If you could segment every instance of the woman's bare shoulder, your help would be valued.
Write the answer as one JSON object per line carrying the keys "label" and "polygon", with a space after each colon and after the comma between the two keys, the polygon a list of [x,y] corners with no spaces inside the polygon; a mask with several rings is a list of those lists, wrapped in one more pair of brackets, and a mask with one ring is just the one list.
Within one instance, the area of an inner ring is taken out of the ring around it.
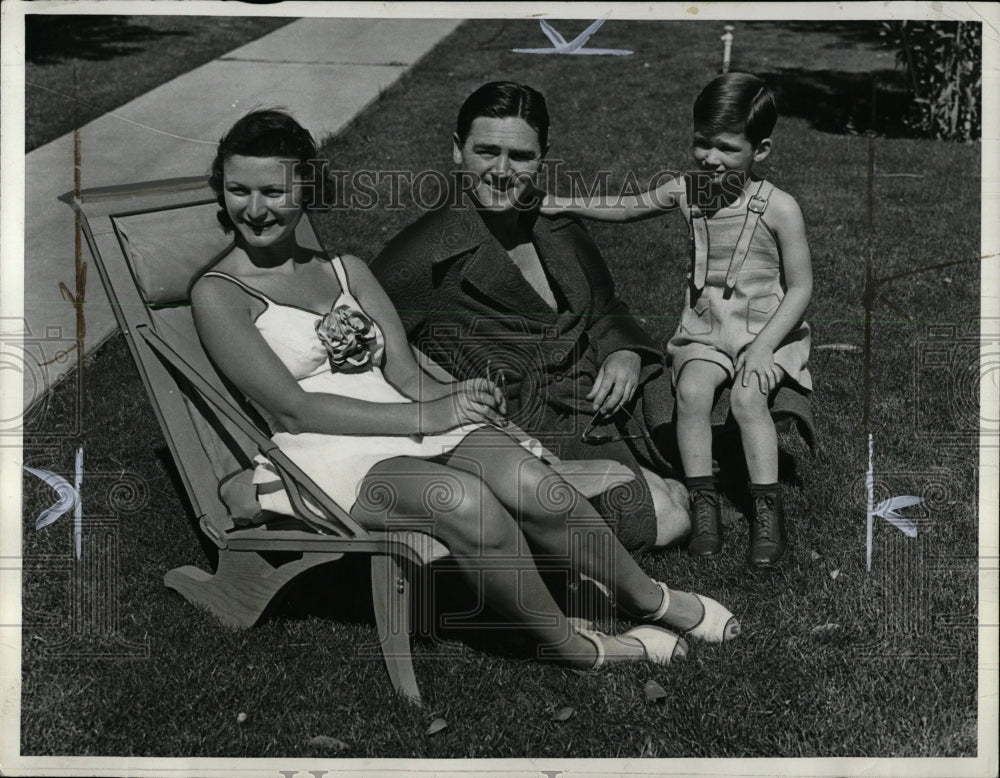
{"label": "woman's bare shoulder", "polygon": [[240,257],[234,256],[239,250],[235,250],[217,262],[194,281],[190,290],[191,304],[196,307],[224,303],[228,306],[244,304],[250,305],[249,297],[237,281],[243,281]]}
{"label": "woman's bare shoulder", "polygon": [[348,271],[358,268],[365,270],[369,269],[367,264],[363,260],[356,256],[351,254],[339,254],[338,256]]}
{"label": "woman's bare shoulder", "polygon": [[364,284],[377,283],[368,265],[363,260],[356,256],[351,254],[340,254],[339,257],[351,284]]}

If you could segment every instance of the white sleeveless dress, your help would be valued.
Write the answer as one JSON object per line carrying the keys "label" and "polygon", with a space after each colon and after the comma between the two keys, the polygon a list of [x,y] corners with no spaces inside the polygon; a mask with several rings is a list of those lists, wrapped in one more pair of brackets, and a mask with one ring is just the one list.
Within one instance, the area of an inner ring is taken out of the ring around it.
{"label": "white sleeveless dress", "polygon": [[[329,393],[374,403],[412,403],[385,379],[381,369],[384,358],[384,337],[373,319],[375,340],[370,349],[371,357],[366,366],[344,370],[334,368],[326,347],[317,335],[316,324],[324,315],[313,311],[279,303],[234,277],[214,270],[204,274],[228,279],[267,306],[254,322],[258,330],[304,391]],[[377,462],[401,456],[423,458],[438,456],[455,448],[469,433],[483,425],[466,425],[441,434],[422,436],[368,436],[286,432],[265,409],[257,407],[272,429],[272,440],[345,511],[350,511],[357,500],[360,485],[368,472]],[[362,313],[363,309],[351,293],[340,257],[334,257],[331,262],[342,290],[330,311],[346,306]],[[270,494],[262,490],[258,497],[263,509],[284,514],[295,515],[283,489]],[[258,455],[254,484],[271,484],[281,481],[266,459]]]}

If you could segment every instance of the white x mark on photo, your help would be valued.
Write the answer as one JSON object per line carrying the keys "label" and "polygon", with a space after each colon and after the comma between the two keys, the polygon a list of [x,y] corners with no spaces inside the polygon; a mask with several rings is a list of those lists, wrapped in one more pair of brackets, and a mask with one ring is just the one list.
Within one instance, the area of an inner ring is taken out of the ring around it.
{"label": "white x mark on photo", "polygon": [[539,21],[543,32],[553,44],[554,48],[517,48],[510,50],[516,53],[537,54],[607,55],[614,55],[618,56],[631,55],[634,51],[622,49],[585,48],[585,45],[593,34],[601,27],[606,19],[597,19],[574,39],[569,42],[550,24],[544,20]]}

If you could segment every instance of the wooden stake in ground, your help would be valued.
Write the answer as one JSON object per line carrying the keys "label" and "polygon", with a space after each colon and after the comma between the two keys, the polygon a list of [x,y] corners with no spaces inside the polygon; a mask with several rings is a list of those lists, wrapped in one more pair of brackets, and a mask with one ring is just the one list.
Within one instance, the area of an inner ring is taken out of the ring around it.
{"label": "wooden stake in ground", "polygon": [[719,39],[723,41],[724,46],[723,57],[722,73],[729,73],[731,54],[734,25],[724,25],[724,35]]}

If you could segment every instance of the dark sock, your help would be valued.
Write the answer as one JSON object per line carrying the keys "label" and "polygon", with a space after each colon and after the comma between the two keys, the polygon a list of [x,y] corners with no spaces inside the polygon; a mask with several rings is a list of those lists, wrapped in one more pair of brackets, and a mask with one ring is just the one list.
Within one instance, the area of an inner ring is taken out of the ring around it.
{"label": "dark sock", "polygon": [[709,476],[703,476],[689,477],[685,478],[685,484],[690,494],[696,491],[716,491],[716,481],[715,476]]}
{"label": "dark sock", "polygon": [[605,491],[592,500],[593,505],[609,524],[627,551],[648,551],[656,544],[657,522],[651,496],[644,480],[640,475],[635,481],[614,487]]}
{"label": "dark sock", "polygon": [[780,492],[780,484],[776,482],[768,484],[757,484],[750,481],[749,486],[750,495],[755,496],[769,494],[774,494]]}

